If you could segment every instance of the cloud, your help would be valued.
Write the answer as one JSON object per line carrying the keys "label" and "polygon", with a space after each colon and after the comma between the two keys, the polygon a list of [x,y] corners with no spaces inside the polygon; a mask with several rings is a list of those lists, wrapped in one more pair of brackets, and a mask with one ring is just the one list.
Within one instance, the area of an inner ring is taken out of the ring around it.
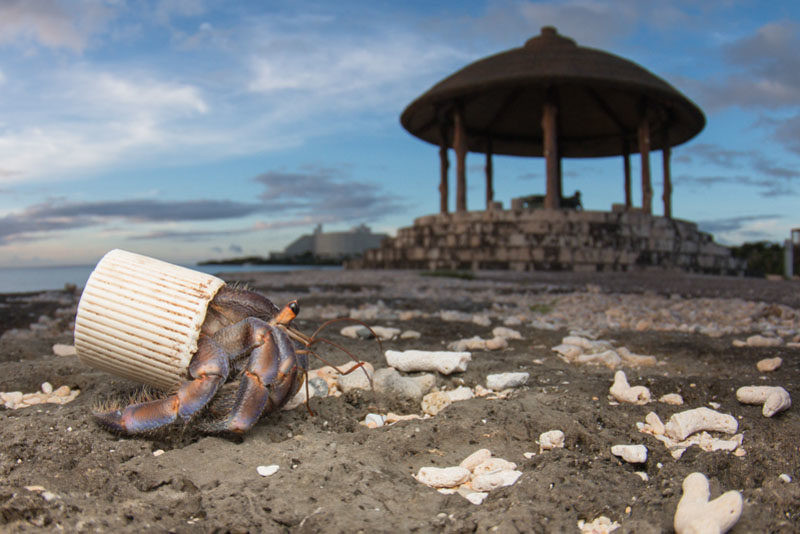
{"label": "cloud", "polygon": [[360,221],[370,221],[379,219],[387,215],[401,213],[407,208],[400,198],[382,193],[378,185],[343,178],[340,171],[328,168],[311,168],[304,172],[269,171],[258,176],[254,180],[266,187],[266,191],[260,196],[264,206],[270,213],[312,217],[319,222]]}
{"label": "cloud", "polygon": [[760,189],[759,195],[766,197],[775,197],[797,194],[797,187],[800,182],[800,170],[792,166],[778,164],[772,159],[767,158],[760,151],[730,149],[707,143],[698,143],[687,146],[676,160],[686,164],[694,164],[703,169],[711,166],[723,171],[704,174],[677,175],[674,180],[676,184],[694,184],[708,186],[724,184],[745,186]]}
{"label": "cloud", "polygon": [[773,110],[800,105],[800,56],[796,53],[800,45],[800,24],[794,21],[778,21],[763,25],[754,33],[724,45],[721,50],[723,60],[728,68],[722,71],[727,74],[695,83],[699,97],[706,108],[712,111],[735,106],[750,109],[768,109]]}
{"label": "cloud", "polygon": [[772,240],[777,235],[787,234],[785,225],[781,223],[782,216],[772,215],[749,215],[726,218],[698,221],[698,228],[705,232],[712,233],[718,241],[724,244],[732,244],[758,240]]}
{"label": "cloud", "polygon": [[102,28],[105,22],[113,16],[113,10],[106,4],[91,0],[81,0],[68,2],[56,0],[4,0],[0,5],[0,44],[34,44],[48,48],[65,49],[80,53],[85,49],[92,34]]}
{"label": "cloud", "polygon": [[382,192],[379,186],[346,178],[342,170],[310,167],[302,172],[270,171],[255,177],[254,181],[265,188],[258,202],[243,202],[225,199],[205,199],[172,201],[147,198],[109,201],[79,202],[56,199],[30,206],[22,211],[0,217],[0,246],[13,242],[35,240],[61,232],[88,227],[99,227],[124,221],[129,231],[134,231],[137,225],[197,223],[238,219],[263,214],[271,216],[271,220],[256,222],[246,227],[227,230],[194,228],[186,229],[179,228],[161,229],[131,234],[127,239],[140,240],[168,240],[195,241],[282,228],[307,227],[320,223],[357,223],[375,220],[407,209],[399,198]]}

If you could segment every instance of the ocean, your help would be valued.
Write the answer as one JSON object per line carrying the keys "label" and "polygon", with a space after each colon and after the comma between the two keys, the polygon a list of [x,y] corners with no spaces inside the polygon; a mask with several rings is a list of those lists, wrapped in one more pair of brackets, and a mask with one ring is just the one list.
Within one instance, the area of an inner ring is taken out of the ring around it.
{"label": "ocean", "polygon": [[[18,268],[14,267],[0,267],[0,293],[16,293],[63,289],[66,284],[73,284],[78,287],[84,286],[95,266],[90,264],[85,266],[51,266]],[[233,265],[211,264],[201,266],[195,265],[185,266],[191,269],[211,274],[256,271],[265,271],[270,272],[315,269],[342,269],[338,266],[273,265]]]}

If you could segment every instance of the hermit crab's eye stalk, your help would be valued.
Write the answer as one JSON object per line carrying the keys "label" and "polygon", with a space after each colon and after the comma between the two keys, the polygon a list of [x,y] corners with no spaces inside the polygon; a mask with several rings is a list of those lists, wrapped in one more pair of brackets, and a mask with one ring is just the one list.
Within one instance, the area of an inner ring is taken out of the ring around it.
{"label": "hermit crab's eye stalk", "polygon": [[295,314],[295,316],[299,315],[300,309],[299,304],[297,301],[293,301],[288,304],[289,309]]}

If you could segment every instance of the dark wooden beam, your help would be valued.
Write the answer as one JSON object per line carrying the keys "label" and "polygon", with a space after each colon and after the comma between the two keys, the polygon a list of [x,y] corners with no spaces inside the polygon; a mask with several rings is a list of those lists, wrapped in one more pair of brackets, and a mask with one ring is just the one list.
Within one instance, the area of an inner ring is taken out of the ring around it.
{"label": "dark wooden beam", "polygon": [[467,136],[464,122],[463,111],[460,107],[456,107],[453,112],[454,126],[453,144],[456,155],[456,212],[467,212],[466,177]]}

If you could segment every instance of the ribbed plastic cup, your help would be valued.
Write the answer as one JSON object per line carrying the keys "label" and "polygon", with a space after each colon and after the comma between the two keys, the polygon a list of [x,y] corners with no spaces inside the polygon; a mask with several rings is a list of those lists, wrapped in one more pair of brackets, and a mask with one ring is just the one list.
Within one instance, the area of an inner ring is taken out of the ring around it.
{"label": "ribbed plastic cup", "polygon": [[107,253],[99,262],[88,280],[79,303],[75,325],[75,345],[79,360],[91,366],[142,383],[163,389],[173,389],[188,377],[187,368],[196,350],[201,327],[205,318],[208,304],[225,282],[217,277],[123,250],[116,249]]}

